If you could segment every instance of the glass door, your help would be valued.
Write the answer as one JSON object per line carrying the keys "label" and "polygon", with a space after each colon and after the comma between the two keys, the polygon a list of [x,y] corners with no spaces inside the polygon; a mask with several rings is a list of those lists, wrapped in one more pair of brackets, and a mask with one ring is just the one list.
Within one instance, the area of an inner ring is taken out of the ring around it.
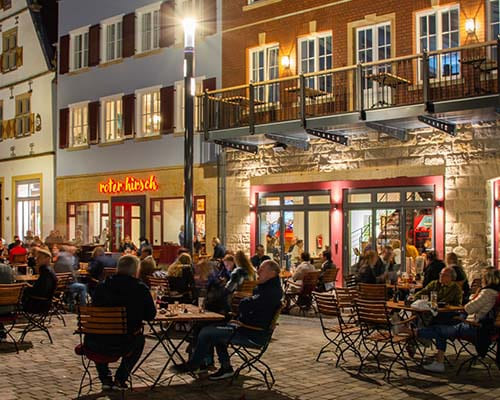
{"label": "glass door", "polygon": [[372,231],[373,223],[372,210],[368,209],[363,209],[361,210],[349,210],[349,216],[348,229],[349,257],[348,266],[349,268],[358,261],[360,256],[368,245],[372,246]]}
{"label": "glass door", "polygon": [[261,212],[259,215],[259,238],[258,242],[264,246],[266,254],[273,259],[281,259],[282,249],[282,245],[281,240],[282,236],[281,219],[281,211],[273,211],[271,212]]}
{"label": "glass door", "polygon": [[130,236],[133,243],[138,246],[141,233],[141,204],[125,203],[114,203],[112,207],[112,224],[113,228],[112,235],[112,251],[119,251],[120,245],[126,236]]}

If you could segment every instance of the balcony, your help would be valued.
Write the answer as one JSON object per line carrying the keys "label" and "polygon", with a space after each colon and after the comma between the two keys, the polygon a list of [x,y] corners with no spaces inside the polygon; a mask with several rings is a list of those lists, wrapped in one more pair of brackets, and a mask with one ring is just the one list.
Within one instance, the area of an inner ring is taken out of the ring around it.
{"label": "balcony", "polygon": [[408,129],[415,129],[429,124],[428,116],[439,130],[439,123],[452,125],[467,121],[496,119],[496,111],[499,105],[499,80],[500,55],[498,49],[500,41],[492,41],[449,49],[399,57],[376,62],[354,65],[323,71],[205,92],[197,97],[199,130],[204,131],[206,141],[233,141],[240,139],[247,143],[263,144],[274,135],[281,135],[292,140],[304,141],[312,134],[326,139],[331,138],[330,132],[342,137],[367,129],[374,129],[404,140]]}

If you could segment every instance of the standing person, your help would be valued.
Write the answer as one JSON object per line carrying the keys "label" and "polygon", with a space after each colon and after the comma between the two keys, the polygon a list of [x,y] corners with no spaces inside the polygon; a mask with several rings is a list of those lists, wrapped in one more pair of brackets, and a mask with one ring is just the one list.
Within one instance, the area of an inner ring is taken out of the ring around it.
{"label": "standing person", "polygon": [[184,225],[181,225],[179,229],[178,237],[178,241],[180,246],[185,246],[184,229]]}
{"label": "standing person", "polygon": [[58,258],[54,265],[54,269],[56,273],[72,273],[72,282],[68,286],[69,291],[73,294],[77,296],[80,305],[85,306],[87,303],[87,286],[84,284],[77,281],[77,277],[75,271],[73,261],[73,257],[67,246],[61,246]]}
{"label": "standing person", "polygon": [[234,257],[236,268],[232,271],[229,282],[226,285],[226,290],[230,293],[237,291],[241,286],[245,280],[254,281],[256,280],[256,273],[255,269],[252,265],[248,258],[243,251],[238,251]]}
{"label": "standing person", "polygon": [[446,266],[453,268],[457,277],[454,279],[463,292],[463,297],[462,297],[464,304],[468,301],[470,293],[470,286],[465,272],[459,262],[457,254],[453,252],[451,252],[446,255]]}
{"label": "standing person", "polygon": [[[0,262],[0,284],[10,284],[14,283],[14,278],[13,271],[11,267]],[[12,306],[0,306],[0,316],[12,313],[16,309]],[[0,322],[0,341],[7,338],[7,333],[4,326],[2,322]]]}
{"label": "standing person", "polygon": [[432,250],[426,253],[427,255],[426,265],[424,269],[423,287],[427,286],[431,281],[439,280],[440,273],[446,266],[443,261],[439,259],[437,251]]}
{"label": "standing person", "polygon": [[416,247],[414,246],[412,237],[407,239],[406,248],[406,256],[411,258],[414,259],[419,255],[419,253]]}
{"label": "standing person", "polygon": [[212,244],[214,252],[212,258],[217,260],[222,259],[225,255],[225,249],[223,245],[221,243],[219,238],[215,237],[212,240]]}
{"label": "standing person", "polygon": [[257,244],[256,249],[256,254],[252,257],[251,258],[251,263],[257,270],[261,263],[266,260],[269,260],[270,258],[269,256],[265,254],[265,249],[263,245],[261,244]]}
{"label": "standing person", "polygon": [[96,363],[96,367],[103,390],[110,390],[113,386],[119,389],[126,389],[129,375],[138,361],[144,349],[145,339],[143,333],[143,321],[152,321],[156,315],[156,308],[147,286],[136,278],[139,262],[137,257],[130,255],[124,255],[118,261],[117,274],[109,277],[96,287],[92,305],[100,307],[125,307],[127,316],[127,334],[119,336],[111,335],[100,335],[86,334],[84,340],[84,346],[94,352],[106,354],[124,354],[115,375],[114,382],[107,363]]}
{"label": "standing person", "polygon": [[291,253],[291,257],[292,263],[296,264],[302,262],[301,255],[304,251],[304,241],[300,239],[297,239],[295,245],[294,245]]}

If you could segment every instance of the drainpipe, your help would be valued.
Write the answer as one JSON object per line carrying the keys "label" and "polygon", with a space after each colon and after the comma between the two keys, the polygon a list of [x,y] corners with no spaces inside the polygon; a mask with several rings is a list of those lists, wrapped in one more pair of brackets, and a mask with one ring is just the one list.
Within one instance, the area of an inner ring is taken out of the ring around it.
{"label": "drainpipe", "polygon": [[218,205],[217,211],[218,227],[218,237],[221,241],[222,244],[226,245],[226,216],[227,212],[226,205],[226,153],[223,148],[221,148],[217,157],[217,171]]}

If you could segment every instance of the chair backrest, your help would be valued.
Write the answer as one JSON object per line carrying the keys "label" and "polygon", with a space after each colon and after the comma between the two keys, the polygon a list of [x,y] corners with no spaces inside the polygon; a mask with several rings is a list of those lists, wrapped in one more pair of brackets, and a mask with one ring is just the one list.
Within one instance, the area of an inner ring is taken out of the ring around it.
{"label": "chair backrest", "polygon": [[84,334],[113,335],[122,335],[127,334],[127,326],[126,307],[95,307],[91,306],[83,307],[84,306],[78,308],[77,325],[77,333]]}
{"label": "chair backrest", "polygon": [[252,281],[248,280],[244,280],[242,284],[238,289],[237,291],[241,293],[249,294],[249,295],[253,294],[253,291],[254,289],[257,285],[257,281],[255,280]]}
{"label": "chair backrest", "polygon": [[338,306],[340,309],[353,308],[355,304],[355,300],[357,296],[357,291],[351,288],[335,288],[335,295]]}
{"label": "chair backrest", "polygon": [[239,314],[239,304],[243,298],[251,296],[251,293],[247,293],[238,291],[236,291],[232,294],[231,301],[231,311],[234,316],[240,315]]}
{"label": "chair backrest", "polygon": [[269,327],[269,331],[272,335],[272,331],[273,333],[275,329],[278,324],[278,321],[281,314],[281,312],[284,306],[284,304],[280,304],[280,305],[275,312],[275,313]]}
{"label": "chair backrest", "polygon": [[115,275],[117,272],[117,268],[113,267],[105,267],[103,271],[103,279],[105,279],[110,276]]}
{"label": "chair backrest", "polygon": [[16,306],[20,304],[23,290],[26,284],[22,283],[20,284],[0,284],[0,306]]}
{"label": "chair backrest", "polygon": [[358,320],[360,324],[363,324],[369,328],[388,329],[391,327],[388,310],[387,310],[385,301],[373,301],[360,298],[356,300],[356,308],[358,316]]}
{"label": "chair backrest", "polygon": [[323,283],[335,283],[338,271],[338,270],[335,266],[335,268],[327,269],[323,274],[323,278],[322,276]]}
{"label": "chair backrest", "polygon": [[56,275],[57,279],[56,292],[64,292],[73,279],[73,276],[71,272],[66,272],[64,273],[57,273]]}
{"label": "chair backrest", "polygon": [[169,289],[169,282],[167,278],[165,278],[155,277],[151,275],[148,278],[148,283],[150,288],[160,288],[164,290],[164,291],[168,291]]}
{"label": "chair backrest", "polygon": [[371,300],[378,301],[376,300],[385,301],[387,297],[387,288],[385,284],[369,284],[359,283],[359,298],[366,300]]}
{"label": "chair backrest", "polygon": [[303,277],[302,284],[302,288],[300,294],[303,295],[309,295],[316,289],[321,271],[312,271],[310,272],[306,272]]}
{"label": "chair backrest", "polygon": [[27,254],[16,254],[18,255],[13,255],[13,259],[12,259],[13,264],[25,264],[27,261]]}
{"label": "chair backrest", "polygon": [[356,275],[352,274],[345,276],[345,286],[348,288],[353,288],[357,287],[357,279]]}
{"label": "chair backrest", "polygon": [[317,308],[320,316],[329,316],[338,317],[340,314],[340,312],[335,295],[332,293],[327,293],[313,292],[312,294],[316,302]]}

